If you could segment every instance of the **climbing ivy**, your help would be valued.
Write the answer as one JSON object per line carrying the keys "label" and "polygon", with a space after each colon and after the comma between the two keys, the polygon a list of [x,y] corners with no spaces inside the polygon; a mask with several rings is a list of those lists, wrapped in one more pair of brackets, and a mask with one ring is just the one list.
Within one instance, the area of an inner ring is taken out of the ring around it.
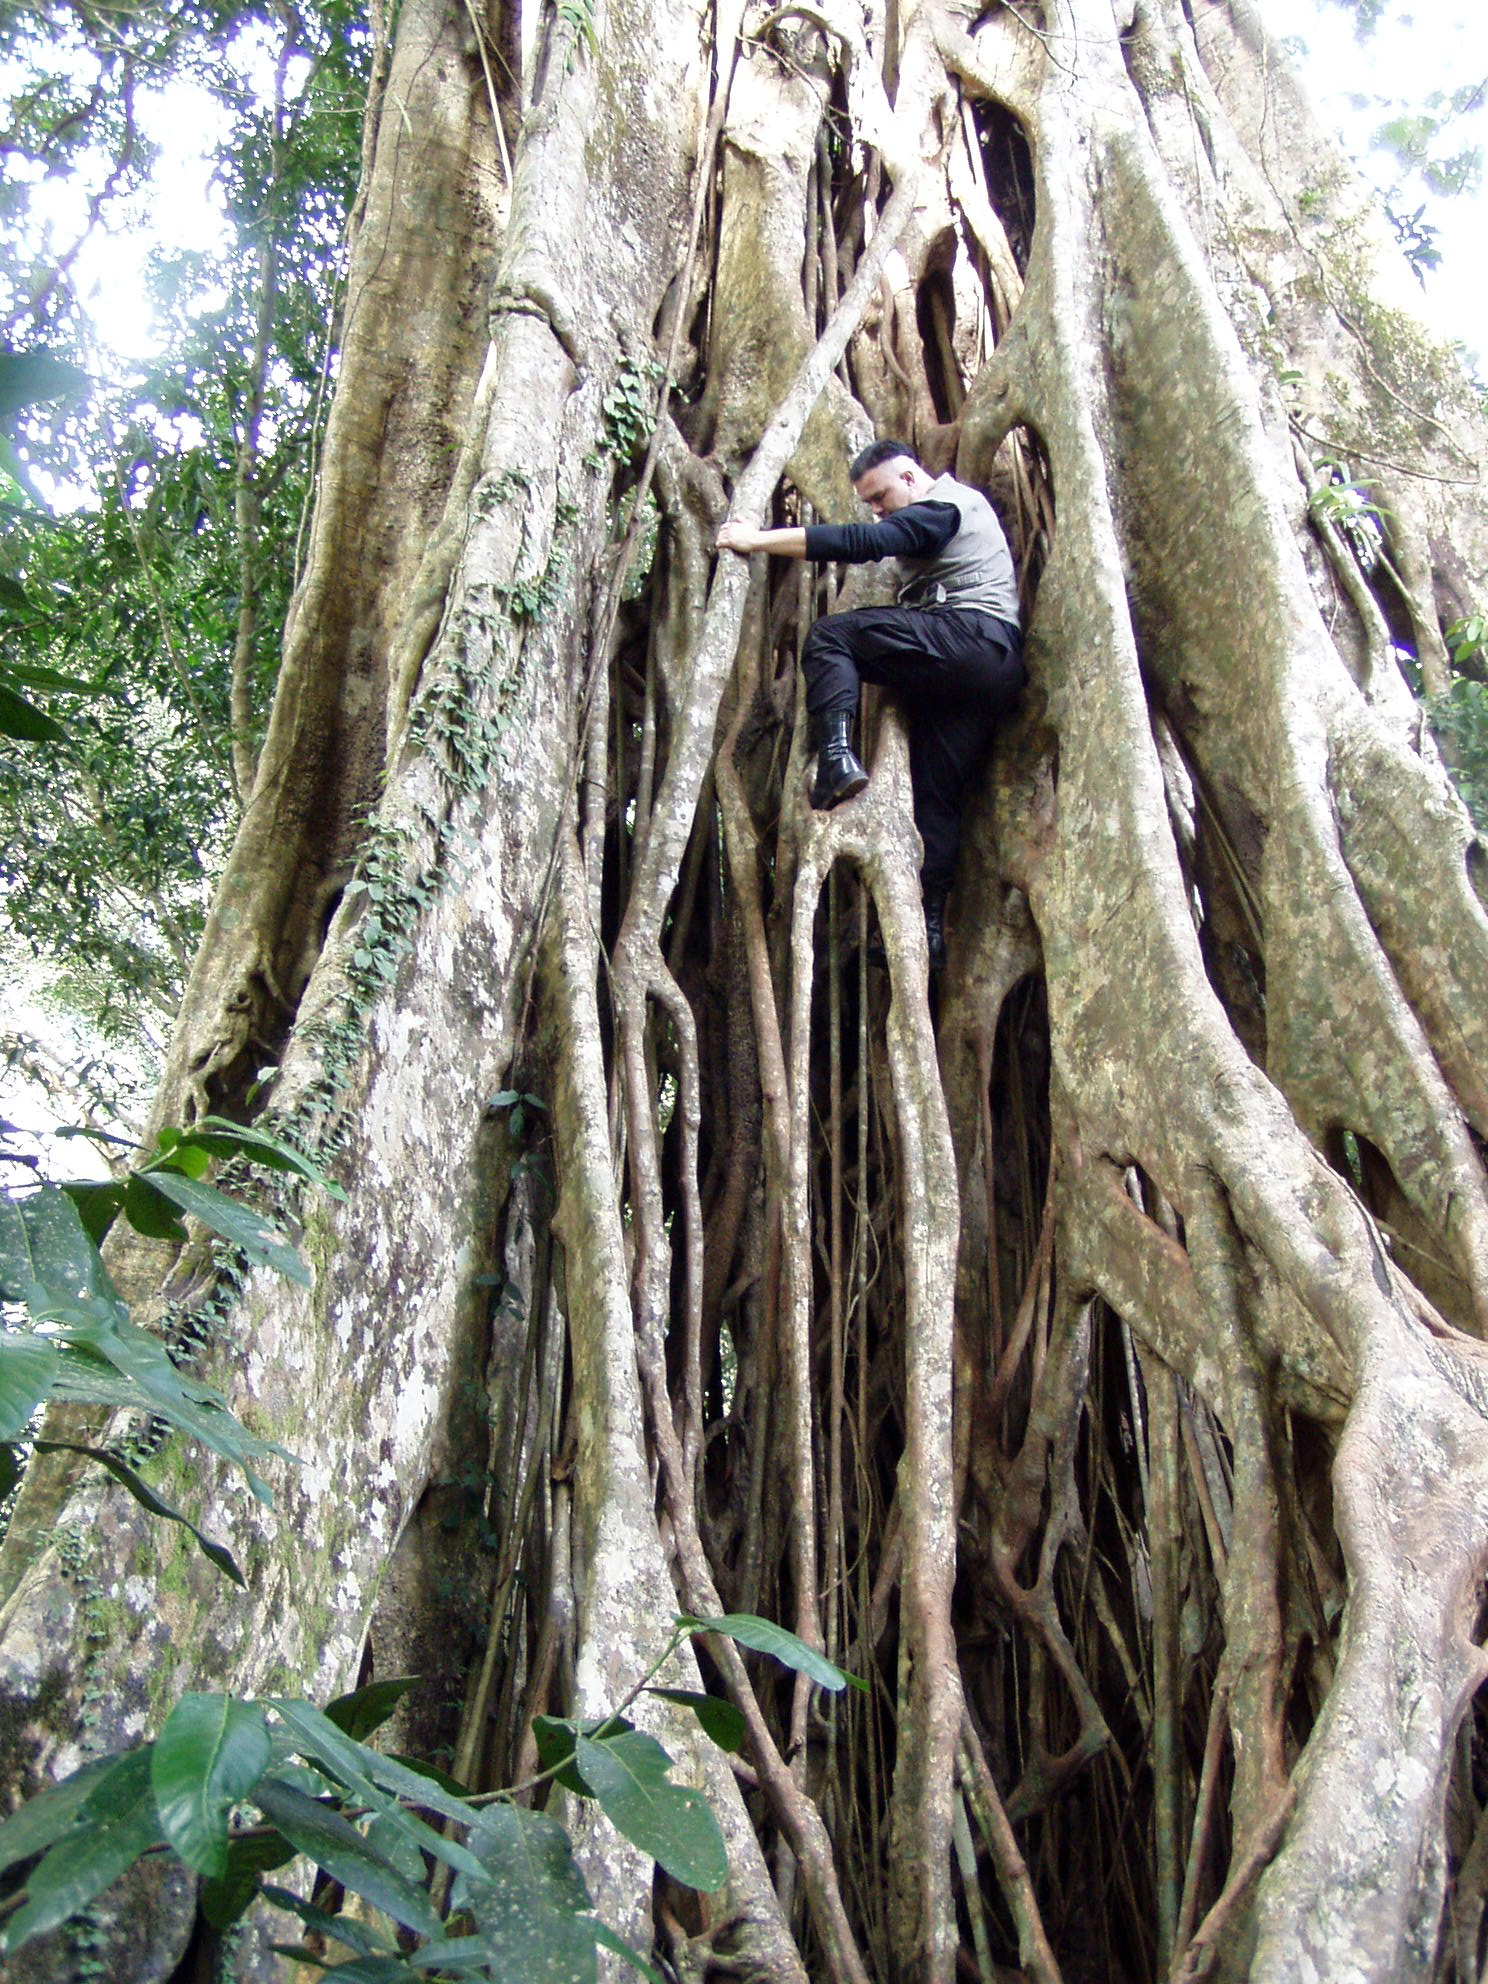
{"label": "climbing ivy", "polygon": [[622,462],[631,460],[649,438],[654,424],[656,388],[663,375],[663,368],[653,360],[638,361],[628,357],[622,360],[614,382],[601,401],[604,430],[602,448]]}

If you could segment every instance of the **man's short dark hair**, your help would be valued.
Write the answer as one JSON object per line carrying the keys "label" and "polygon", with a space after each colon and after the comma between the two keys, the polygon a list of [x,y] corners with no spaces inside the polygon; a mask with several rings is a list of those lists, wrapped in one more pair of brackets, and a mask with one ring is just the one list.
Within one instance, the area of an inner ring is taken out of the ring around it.
{"label": "man's short dark hair", "polygon": [[896,458],[905,457],[918,466],[919,461],[914,449],[902,441],[892,438],[883,438],[873,442],[860,452],[850,465],[850,479],[854,484],[872,469]]}

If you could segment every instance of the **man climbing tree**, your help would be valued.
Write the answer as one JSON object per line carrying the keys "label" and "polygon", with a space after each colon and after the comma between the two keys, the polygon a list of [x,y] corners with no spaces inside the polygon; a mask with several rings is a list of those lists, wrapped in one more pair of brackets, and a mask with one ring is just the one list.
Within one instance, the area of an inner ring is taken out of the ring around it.
{"label": "man climbing tree", "polygon": [[914,818],[924,846],[921,880],[930,966],[942,970],[946,962],[944,915],[960,843],[962,802],[968,778],[985,758],[998,722],[1012,712],[1025,683],[1014,564],[1001,526],[986,496],[947,474],[932,479],[906,443],[886,437],[867,446],[851,463],[852,486],[878,522],[755,530],[731,520],[718,532],[718,547],[744,554],[763,551],[790,558],[865,563],[894,558],[903,574],[896,606],[855,608],[815,620],[806,634],[801,660],[818,761],[810,804],[826,811],[863,790],[868,777],[849,740],[863,681],[898,689],[908,720]]}

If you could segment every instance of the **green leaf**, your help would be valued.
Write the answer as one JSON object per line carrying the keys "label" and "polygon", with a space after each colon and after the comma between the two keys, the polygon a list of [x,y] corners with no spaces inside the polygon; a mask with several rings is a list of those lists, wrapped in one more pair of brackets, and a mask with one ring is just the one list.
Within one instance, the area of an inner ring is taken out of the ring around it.
{"label": "green leaf", "polygon": [[324,1958],[308,1947],[274,1944],[272,1948],[275,1952],[296,1962],[317,1965],[325,1976],[337,1980],[342,1984],[416,1984],[419,1974],[401,1957],[386,1955],[358,1957],[339,1964],[326,1964]]}
{"label": "green leaf", "polygon": [[145,1237],[183,1243],[187,1238],[187,1231],[173,1202],[144,1175],[135,1172],[126,1182],[123,1204],[124,1215],[130,1226]]}
{"label": "green leaf", "polygon": [[11,1442],[21,1437],[38,1406],[48,1396],[59,1367],[57,1344],[50,1338],[32,1333],[0,1332],[0,1441]]}
{"label": "green leaf", "polygon": [[340,1814],[271,1777],[259,1782],[252,1799],[266,1817],[294,1846],[336,1880],[411,1929],[431,1937],[442,1933],[441,1923],[426,1894],[366,1842],[365,1837]]}
{"label": "green leaf", "polygon": [[828,1660],[793,1633],[773,1622],[752,1614],[734,1614],[711,1618],[683,1617],[677,1622],[691,1632],[714,1632],[729,1638],[741,1645],[770,1655],[792,1670],[801,1672],[822,1687],[834,1693],[849,1685],[867,1693],[867,1683],[860,1677],[849,1674]]}
{"label": "green leaf", "polygon": [[126,1189],[124,1182],[112,1180],[98,1181],[69,1181],[60,1186],[76,1207],[82,1224],[95,1247],[99,1248],[124,1204]]}
{"label": "green leaf", "polygon": [[54,1395],[88,1403],[121,1405],[161,1415],[242,1469],[257,1499],[270,1506],[273,1494],[255,1472],[250,1462],[272,1456],[292,1461],[296,1458],[274,1442],[258,1438],[240,1423],[215,1389],[178,1371],[160,1340],[125,1320],[95,1322],[85,1315],[64,1340],[61,1369],[53,1388]]}
{"label": "green leaf", "polygon": [[187,1693],[176,1703],[154,1746],[151,1777],[157,1811],[167,1841],[190,1867],[213,1878],[222,1878],[228,1870],[228,1821],[233,1804],[249,1796],[270,1762],[270,1741],[262,1710],[230,1696]]}
{"label": "green leaf", "polygon": [[274,1884],[265,1884],[264,1897],[275,1906],[294,1915],[316,1934],[333,1938],[349,1950],[361,1956],[397,1955],[396,1944],[392,1936],[377,1924],[360,1921],[353,1917],[333,1914]]}
{"label": "green leaf", "polygon": [[692,1710],[704,1731],[719,1748],[729,1753],[737,1753],[742,1747],[746,1732],[746,1724],[742,1712],[728,1699],[697,1691],[652,1687],[645,1692]]}
{"label": "green leaf", "polygon": [[601,1731],[617,1734],[628,1732],[635,1727],[629,1720],[617,1717],[585,1722],[547,1716],[534,1717],[532,1726],[535,1744],[544,1772],[553,1772],[558,1783],[581,1796],[591,1796],[591,1791],[574,1765],[576,1740],[579,1735],[594,1737]]}
{"label": "green leaf", "polygon": [[107,684],[69,675],[36,663],[17,661],[9,661],[4,666],[4,673],[8,680],[25,688],[38,688],[92,696],[107,693]]}
{"label": "green leaf", "polygon": [[227,1850],[225,1873],[219,1878],[202,1880],[198,1893],[199,1903],[207,1923],[220,1934],[241,1918],[260,1890],[262,1874],[285,1865],[295,1857],[295,1848],[276,1833],[231,1838]]}
{"label": "green leaf", "polygon": [[433,1781],[351,1739],[313,1705],[301,1700],[275,1698],[270,1702],[294,1736],[299,1754],[316,1759],[370,1807],[393,1816],[411,1842],[457,1870],[482,1878],[481,1863],[462,1845],[445,1837],[398,1803],[399,1798],[433,1809],[465,1826],[471,1819],[470,1807]]}
{"label": "green leaf", "polygon": [[90,383],[89,375],[75,364],[44,350],[24,352],[0,351],[0,419],[6,418],[25,407],[62,398],[74,398],[86,391]]}
{"label": "green leaf", "polygon": [[34,1443],[37,1452],[75,1452],[99,1463],[152,1515],[178,1523],[190,1532],[204,1554],[221,1572],[242,1589],[247,1589],[246,1580],[228,1548],[207,1535],[179,1510],[162,1497],[130,1466],[108,1450],[78,1442],[59,1442],[37,1439]]}
{"label": "green leaf", "polygon": [[0,733],[26,742],[59,742],[65,740],[67,733],[63,725],[40,709],[4,680],[0,680]]}
{"label": "green leaf", "polygon": [[0,431],[0,471],[13,487],[5,493],[7,504],[26,510],[46,511],[34,487],[28,470],[8,436]]}
{"label": "green leaf", "polygon": [[497,1803],[481,1812],[471,1827],[469,1843],[483,1864],[486,1878],[479,1886],[457,1879],[452,1895],[452,1907],[470,1912],[494,1975],[528,1984],[591,1984],[597,1975],[592,1904],[565,1829],[552,1817]]}
{"label": "green leaf", "polygon": [[356,1691],[339,1697],[328,1704],[324,1712],[326,1718],[347,1736],[360,1743],[387,1721],[405,1695],[421,1684],[421,1677],[409,1676],[375,1681]]}
{"label": "green leaf", "polygon": [[151,1168],[141,1175],[183,1210],[200,1220],[203,1225],[241,1248],[251,1261],[276,1269],[301,1286],[311,1287],[311,1275],[292,1246],[259,1214],[211,1186],[171,1170]]}
{"label": "green leaf", "polygon": [[728,1874],[727,1852],[719,1827],[705,1797],[696,1790],[671,1784],[667,1776],[671,1761],[663,1747],[637,1730],[599,1743],[581,1735],[576,1746],[577,1766],[606,1814],[619,1831],[683,1884],[708,1893],[724,1885]]}
{"label": "green leaf", "polygon": [[393,1761],[401,1764],[416,1775],[425,1778],[459,1800],[466,1800],[472,1795],[469,1789],[447,1772],[426,1760],[402,1753],[388,1753]]}
{"label": "green leaf", "polygon": [[183,1133],[181,1143],[217,1157],[241,1155],[267,1168],[296,1175],[338,1199],[345,1199],[345,1193],[313,1160],[282,1139],[256,1126],[238,1125],[217,1116],[207,1116]]}
{"label": "green leaf", "polygon": [[84,1227],[72,1199],[58,1187],[44,1185],[23,1195],[0,1194],[0,1298],[32,1304],[32,1290],[39,1288],[49,1300],[104,1302],[114,1313],[125,1313],[97,1250]]}
{"label": "green leaf", "polygon": [[[427,1943],[407,1960],[415,1974],[425,1976],[433,1972],[458,1975],[473,1973],[484,1979],[492,1975],[491,1967],[493,1960],[486,1939],[478,1933],[448,1938],[441,1942]],[[504,1970],[496,1975],[508,1975]]]}
{"label": "green leaf", "polygon": [[162,1839],[151,1787],[150,1750],[148,1746],[115,1760],[93,1787],[72,1830],[50,1849],[26,1879],[26,1901],[0,1930],[0,1953],[13,1954],[27,1942],[73,1917]]}
{"label": "green leaf", "polygon": [[426,1880],[428,1871],[421,1850],[405,1829],[398,1816],[384,1812],[374,1816],[366,1829],[366,1836],[370,1844],[383,1855],[408,1878],[420,1884]]}
{"label": "green leaf", "polygon": [[38,1792],[0,1824],[0,1873],[50,1847],[71,1828],[103,1775],[114,1769],[120,1759],[111,1757],[90,1762],[63,1780]]}

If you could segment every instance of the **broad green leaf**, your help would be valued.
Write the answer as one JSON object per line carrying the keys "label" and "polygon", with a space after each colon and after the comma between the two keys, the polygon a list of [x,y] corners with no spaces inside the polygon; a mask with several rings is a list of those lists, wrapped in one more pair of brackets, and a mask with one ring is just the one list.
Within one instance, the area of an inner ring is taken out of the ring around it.
{"label": "broad green leaf", "polygon": [[61,742],[67,737],[67,731],[59,722],[40,709],[4,680],[0,680],[0,734],[28,742]]}
{"label": "broad green leaf", "polygon": [[151,1777],[157,1811],[167,1841],[194,1870],[214,1878],[224,1877],[228,1866],[228,1823],[232,1805],[249,1796],[270,1762],[270,1741],[262,1710],[230,1696],[187,1693],[173,1707],[154,1746]]}
{"label": "broad green leaf", "polygon": [[482,1865],[465,1847],[439,1833],[397,1802],[401,1797],[465,1824],[470,1823],[470,1807],[434,1782],[351,1739],[314,1706],[306,1701],[276,1698],[265,1704],[274,1708],[294,1735],[298,1752],[324,1765],[368,1806],[394,1817],[410,1841],[458,1871],[483,1879]]}
{"label": "broad green leaf", "polygon": [[377,1924],[331,1913],[274,1884],[265,1884],[264,1895],[273,1905],[295,1916],[317,1934],[333,1938],[358,1956],[397,1955],[394,1936]]}
{"label": "broad green leaf", "polygon": [[277,1729],[271,1733],[275,1740],[273,1774],[277,1780],[299,1790],[312,1799],[329,1799],[338,1806],[353,1801],[346,1798],[343,1787],[323,1772],[303,1763],[286,1761],[281,1755],[277,1739],[283,1733]]}
{"label": "broad green leaf", "polygon": [[123,1206],[126,1190],[125,1182],[114,1180],[68,1181],[59,1187],[72,1201],[88,1236],[96,1246],[100,1246]]}
{"label": "broad green leaf", "polygon": [[277,1834],[232,1837],[228,1845],[226,1871],[220,1878],[203,1880],[198,1891],[199,1903],[207,1923],[220,1934],[242,1917],[260,1891],[262,1874],[285,1865],[295,1857],[295,1848]]}
{"label": "broad green leaf", "polygon": [[0,1952],[11,1955],[31,1939],[67,1921],[116,1880],[162,1837],[151,1788],[150,1750],[148,1746],[118,1759],[93,1787],[71,1831],[54,1845],[26,1878],[26,1901],[0,1931]]}
{"label": "broad green leaf", "polygon": [[242,1155],[265,1167],[294,1174],[337,1198],[345,1198],[344,1191],[310,1158],[282,1139],[259,1127],[239,1125],[215,1116],[207,1116],[182,1133],[182,1143],[218,1157]]}
{"label": "broad green leaf", "polygon": [[55,1288],[36,1282],[28,1287],[23,1298],[36,1322],[59,1324],[68,1330],[88,1334],[112,1327],[124,1312],[121,1304],[98,1296],[71,1296],[65,1289]]}
{"label": "broad green leaf", "polygon": [[265,1778],[256,1787],[252,1799],[270,1823],[301,1852],[332,1877],[404,1925],[430,1937],[442,1933],[441,1923],[427,1896],[370,1846],[360,1832],[338,1813],[273,1778]]}
{"label": "broad green leaf", "polygon": [[124,1215],[130,1226],[145,1237],[181,1243],[187,1239],[187,1232],[177,1208],[171,1199],[157,1188],[148,1176],[136,1173],[127,1178],[123,1203]]}
{"label": "broad green leaf", "polygon": [[[482,1978],[491,1977],[493,1960],[486,1939],[478,1933],[425,1944],[408,1959],[410,1969],[421,1978],[431,1973],[460,1975],[475,1974]],[[505,1970],[493,1973],[499,1977],[506,1977]],[[517,1984],[526,1984],[523,1978]]]}
{"label": "broad green leaf", "polygon": [[711,1618],[683,1617],[677,1622],[691,1632],[712,1632],[727,1637],[744,1646],[770,1655],[792,1670],[804,1673],[808,1678],[834,1693],[849,1685],[866,1692],[867,1684],[860,1677],[848,1674],[793,1633],[773,1622],[752,1614],[735,1614]]}
{"label": "broad green leaf", "polygon": [[323,1976],[337,1980],[342,1984],[417,1984],[419,1974],[401,1957],[383,1955],[354,1958],[346,1962],[328,1965],[311,1947],[273,1944],[271,1948],[277,1953],[299,1964],[309,1963],[320,1966]]}
{"label": "broad green leaf", "polygon": [[171,1170],[152,1169],[141,1175],[184,1211],[199,1219],[204,1226],[235,1244],[254,1262],[273,1268],[301,1286],[311,1286],[310,1273],[294,1249],[273,1226],[259,1214],[215,1188]]}
{"label": "broad green leaf", "polygon": [[39,1287],[50,1298],[64,1298],[73,1303],[103,1303],[111,1313],[125,1313],[97,1250],[84,1227],[72,1199],[58,1187],[46,1185],[22,1195],[0,1194],[0,1298],[32,1304],[33,1290]]}
{"label": "broad green leaf", "polygon": [[725,1698],[697,1691],[652,1687],[645,1692],[692,1710],[705,1733],[724,1751],[734,1754],[741,1749],[746,1732],[745,1718],[732,1702]]}
{"label": "broad green leaf", "polygon": [[534,1718],[532,1726],[535,1743],[544,1772],[553,1772],[558,1783],[580,1795],[587,1796],[592,1794],[574,1765],[576,1739],[579,1735],[598,1737],[601,1731],[608,1737],[630,1732],[635,1727],[628,1719],[616,1716],[581,1722],[566,1718],[540,1716]]}
{"label": "broad green leaf", "polygon": [[83,1402],[122,1405],[159,1414],[241,1468],[257,1498],[268,1505],[273,1495],[253,1469],[252,1461],[275,1456],[292,1462],[295,1457],[277,1444],[254,1435],[234,1417],[219,1392],[177,1370],[159,1339],[125,1320],[94,1322],[85,1316],[65,1340],[54,1395]]}
{"label": "broad green leaf", "polygon": [[408,1676],[376,1680],[362,1688],[337,1698],[328,1704],[324,1712],[326,1718],[351,1739],[360,1742],[373,1733],[388,1720],[404,1696],[421,1684],[421,1676]]}
{"label": "broad green leaf", "polygon": [[468,1842],[484,1864],[486,1879],[478,1886],[457,1879],[452,1895],[452,1907],[469,1911],[495,1977],[531,1984],[588,1984],[597,1977],[592,1904],[565,1829],[551,1817],[498,1803],[482,1811],[472,1825]]}
{"label": "broad green leaf", "polygon": [[389,1753],[392,1761],[399,1763],[416,1775],[424,1778],[459,1800],[468,1800],[472,1794],[469,1789],[447,1772],[426,1760],[403,1753]]}
{"label": "broad green leaf", "polygon": [[428,1872],[421,1850],[408,1833],[400,1818],[386,1812],[380,1812],[373,1817],[366,1829],[366,1836],[370,1844],[381,1853],[408,1878],[417,1883],[425,1882]]}
{"label": "broad green leaf", "polygon": [[59,1782],[39,1791],[0,1824],[0,1873],[53,1845],[71,1828],[103,1775],[117,1767],[117,1756],[93,1761]]}
{"label": "broad green leaf", "polygon": [[722,1835],[705,1797],[698,1791],[671,1784],[666,1775],[671,1761],[661,1746],[637,1730],[614,1739],[597,1742],[581,1736],[576,1747],[577,1766],[608,1817],[618,1830],[683,1884],[708,1893],[722,1886],[728,1875],[727,1853]]}
{"label": "broad green leaf", "polygon": [[89,374],[73,363],[45,350],[18,352],[0,350],[0,419],[6,418],[25,407],[58,399],[76,397],[86,391],[90,383]]}
{"label": "broad green leaf", "polygon": [[136,1471],[108,1450],[78,1442],[56,1442],[39,1439],[33,1442],[37,1450],[44,1452],[74,1452],[98,1462],[151,1514],[177,1523],[189,1531],[204,1554],[231,1581],[246,1590],[246,1582],[231,1552],[223,1545],[208,1536],[187,1517],[150,1487]]}
{"label": "broad green leaf", "polygon": [[4,664],[4,673],[9,680],[26,688],[39,688],[92,696],[106,693],[106,684],[69,675],[39,664],[14,660]]}
{"label": "broad green leaf", "polygon": [[388,1793],[429,1808],[466,1826],[471,1820],[471,1809],[461,1796],[451,1794],[438,1779],[416,1771],[394,1757],[377,1752],[350,1738],[325,1714],[303,1699],[275,1698],[266,1703],[279,1713],[296,1738],[296,1747],[302,1755],[315,1757],[365,1798],[372,1799],[380,1786],[385,1804]]}
{"label": "broad green leaf", "polygon": [[55,1343],[50,1337],[5,1331],[0,1333],[0,1441],[11,1442],[20,1439],[39,1404],[48,1396],[59,1366],[59,1354]]}

